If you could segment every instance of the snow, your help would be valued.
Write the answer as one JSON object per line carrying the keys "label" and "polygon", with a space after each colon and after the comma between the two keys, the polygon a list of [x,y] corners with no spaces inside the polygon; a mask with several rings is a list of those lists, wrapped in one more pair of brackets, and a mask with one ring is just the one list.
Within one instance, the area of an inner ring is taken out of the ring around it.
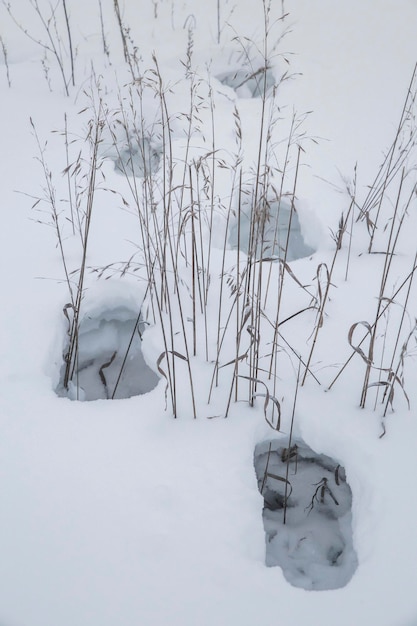
{"label": "snow", "polygon": [[[158,87],[146,87],[142,102],[145,129],[136,115],[140,84],[132,84],[111,2],[101,4],[109,58],[104,55],[98,4],[69,0],[67,4],[76,47],[75,84],[65,97],[60,71],[51,54],[42,66],[43,50],[20,31],[0,5],[1,36],[6,48],[11,87],[7,83],[6,65],[0,50],[2,227],[0,233],[2,280],[0,375],[0,625],[9,626],[160,625],[247,626],[278,621],[293,626],[308,622],[316,626],[413,626],[417,625],[415,502],[414,495],[416,423],[415,335],[411,334],[391,407],[383,418],[382,389],[371,387],[365,409],[358,408],[366,362],[356,353],[336,382],[332,382],[352,353],[347,334],[353,323],[374,320],[385,256],[366,253],[369,240],[364,222],[350,222],[331,279],[331,287],[311,366],[320,386],[310,374],[299,388],[294,413],[294,441],[302,441],[319,459],[330,458],[343,467],[352,497],[343,499],[348,511],[340,531],[349,545],[349,575],[341,581],[326,563],[324,590],[307,590],[277,565],[267,568],[262,496],[259,492],[255,450],[277,436],[288,444],[298,363],[289,347],[281,346],[279,370],[268,391],[280,401],[282,414],[279,436],[267,424],[262,396],[248,406],[247,380],[241,378],[239,402],[232,401],[225,419],[235,360],[235,321],[226,324],[231,306],[217,279],[223,271],[232,282],[236,277],[236,250],[222,248],[228,233],[227,209],[236,212],[238,182],[232,166],[240,159],[252,185],[259,139],[261,99],[232,80],[242,63],[245,37],[256,40],[250,56],[256,70],[263,38],[262,4],[221,2],[221,38],[218,46],[216,6],[166,2],[121,3],[132,41],[139,45],[141,71],[151,69],[154,50],[163,77],[172,127],[169,143],[175,157],[173,219],[178,215],[184,181],[184,161],[200,164],[199,201],[210,207],[203,183],[214,142],[222,167],[217,168],[208,303],[203,311],[193,309],[191,263],[182,247],[178,259],[184,318],[190,337],[193,319],[197,319],[195,352],[189,356],[195,393],[193,406],[177,299],[171,299],[175,354],[164,354],[163,328],[170,329],[170,315],[154,316],[142,259],[141,234],[134,194],[141,205],[146,192],[141,177],[143,162],[129,164],[125,150],[131,139],[141,137],[155,182],[148,241],[153,246],[165,217],[154,208],[166,199],[161,174],[165,157],[151,138],[161,133]],[[279,115],[272,125],[274,184],[278,182],[292,122],[302,119],[297,140],[303,145],[295,198],[302,236],[310,252],[290,264],[297,281],[286,274],[280,316],[286,340],[307,361],[317,312],[309,309],[312,294],[325,291],[324,266],[331,268],[341,211],[346,215],[356,162],[358,203],[362,202],[395,135],[416,58],[414,30],[417,6],[412,0],[352,2],[294,0],[283,5],[290,15],[276,23],[274,34],[289,31],[278,45],[273,71]],[[81,360],[94,364],[92,401],[83,402],[57,396],[69,326],[63,312],[69,296],[50,208],[43,200],[45,183],[36,134],[55,186],[66,259],[75,285],[82,257],[81,233],[69,222],[68,179],[60,174],[81,155],[82,173],[71,180],[85,210],[91,147],[86,138],[94,101],[97,111],[101,96],[105,115],[80,320]],[[130,336],[141,310],[141,339],[135,354],[150,384],[122,399],[106,400],[99,371]],[[413,194],[382,296],[392,298],[414,265],[416,223]],[[259,329],[270,351],[282,263],[262,268],[262,282],[270,284]],[[406,298],[402,289],[378,326],[378,358],[389,361]],[[384,251],[400,179],[397,175],[384,206],[374,250]],[[17,19],[36,38],[46,36],[31,3],[10,2]],[[218,384],[211,389],[216,353],[218,307],[222,292],[224,337]],[[177,368],[178,418],[173,419],[168,386],[168,361]],[[195,92],[201,94],[200,105],[190,112],[190,80],[186,77],[187,45],[196,74]],[[416,293],[412,288],[395,361],[414,322]],[[327,555],[331,531],[317,509],[314,531]],[[197,254],[207,263],[209,220],[199,221]],[[413,191],[415,155],[411,150],[402,200]],[[62,13],[57,14],[57,27],[68,73],[67,37]],[[292,152],[283,194],[291,198],[296,166]],[[239,348],[249,351],[253,335],[245,331]],[[317,544],[311,544],[306,563],[314,569]],[[312,476],[299,487],[309,489],[323,477]],[[69,140],[68,162],[64,139],[65,114]],[[260,354],[261,369],[269,366],[268,354]],[[281,2],[273,5],[273,17],[281,17]],[[236,123],[241,126],[242,151],[236,138]],[[288,67],[293,79],[279,82]],[[358,328],[351,344],[362,339]],[[271,400],[265,410],[271,419]]]}

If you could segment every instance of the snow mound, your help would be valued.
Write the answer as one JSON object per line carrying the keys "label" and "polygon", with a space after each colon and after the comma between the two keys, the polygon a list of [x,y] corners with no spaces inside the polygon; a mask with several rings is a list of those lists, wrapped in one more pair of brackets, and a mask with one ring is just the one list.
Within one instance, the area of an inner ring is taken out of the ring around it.
{"label": "snow mound", "polygon": [[325,455],[317,454],[301,440],[295,440],[289,448],[282,439],[259,443],[255,448],[254,461],[259,489],[264,498],[263,520],[266,538],[266,566],[281,566],[286,579],[293,585],[309,590],[326,590],[344,587],[352,577],[357,567],[357,559],[352,540],[351,518],[352,492],[346,480],[344,468],[333,459]]}

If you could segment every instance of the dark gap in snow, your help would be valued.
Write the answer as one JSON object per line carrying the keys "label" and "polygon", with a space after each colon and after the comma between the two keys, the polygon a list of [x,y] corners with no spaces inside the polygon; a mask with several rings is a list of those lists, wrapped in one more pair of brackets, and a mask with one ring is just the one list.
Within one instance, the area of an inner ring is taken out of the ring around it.
{"label": "dark gap in snow", "polygon": [[259,491],[264,497],[263,518],[266,540],[266,566],[281,566],[285,577],[292,585],[309,590],[326,590],[344,587],[352,577],[357,567],[357,557],[353,546],[351,521],[352,493],[346,479],[345,469],[335,460],[323,454],[317,454],[301,440],[294,440],[288,449],[288,440],[277,439],[257,444],[254,454],[254,462]]}
{"label": "dark gap in snow", "polygon": [[[276,84],[275,78],[271,70],[267,69],[265,75],[265,68],[261,67],[257,69],[251,68],[237,68],[220,73],[216,77],[221,83],[233,89],[238,97],[243,98],[255,98],[264,96],[264,87],[266,87],[266,95],[268,95]],[[264,76],[266,76],[266,86],[264,86]]]}
{"label": "dark gap in snow", "polygon": [[79,323],[78,340],[78,349],[75,370],[66,390],[64,386],[65,364],[61,368],[60,381],[57,390],[57,395],[75,400],[121,399],[144,394],[156,387],[159,377],[145,362],[142,352],[142,334],[145,328],[144,322],[138,319],[138,312],[124,305],[111,307],[107,309],[103,307],[92,314],[85,314]]}
{"label": "dark gap in snow", "polygon": [[121,174],[141,178],[156,173],[159,168],[162,151],[160,147],[155,146],[151,140],[145,137],[139,141],[133,140],[119,149],[117,157],[114,158],[115,167],[115,171]]}
{"label": "dark gap in snow", "polygon": [[269,259],[285,258],[288,262],[307,257],[316,252],[304,240],[297,211],[284,201],[274,200],[260,203],[258,207],[254,209],[249,198],[245,196],[242,200],[241,210],[231,225],[229,236],[229,243],[234,250],[238,248],[247,254],[252,240],[252,254],[258,259],[262,258]]}

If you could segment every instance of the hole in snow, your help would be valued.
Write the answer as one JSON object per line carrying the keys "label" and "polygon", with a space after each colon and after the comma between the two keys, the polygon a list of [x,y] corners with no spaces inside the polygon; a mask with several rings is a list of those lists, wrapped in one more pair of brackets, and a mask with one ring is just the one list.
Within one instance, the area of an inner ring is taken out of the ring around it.
{"label": "hole in snow", "polygon": [[[106,308],[102,305],[93,312],[84,314],[79,324],[78,337],[78,349],[73,368],[67,388],[64,387],[66,365],[62,365],[60,381],[57,390],[57,395],[76,400],[119,399],[147,393],[157,386],[159,378],[145,362],[142,352],[142,336],[145,326],[134,309],[123,304]],[[68,353],[68,345],[64,352]]]}
{"label": "hole in snow", "polygon": [[157,172],[159,168],[161,153],[161,149],[153,144],[149,139],[145,137],[138,142],[133,140],[129,145],[125,145],[119,149],[118,153],[114,160],[116,172],[128,176],[143,177],[148,176]]}
{"label": "hole in snow", "polygon": [[259,489],[264,498],[263,519],[266,538],[266,566],[281,566],[285,577],[292,585],[310,590],[326,590],[344,587],[352,577],[357,567],[357,559],[352,540],[351,516],[352,492],[347,482],[344,469],[333,459],[325,455],[317,454],[301,440],[295,440],[289,449],[282,439],[259,443],[255,448],[254,463]]}
{"label": "hole in snow", "polygon": [[[216,76],[217,80],[223,84],[233,89],[238,97],[243,98],[255,98],[263,96],[264,92],[264,87],[266,87],[266,95],[270,92],[276,83],[274,76],[271,70],[267,69],[265,75],[265,68],[261,67],[256,70],[252,68],[238,68],[233,70],[229,70],[221,73]],[[266,86],[264,86],[264,76],[266,76]]]}
{"label": "hole in snow", "polygon": [[255,211],[247,198],[242,200],[242,206],[240,212],[230,227],[229,242],[233,250],[238,248],[247,255],[250,245],[252,239],[252,252],[256,259],[265,258],[284,258],[286,249],[286,260],[291,261],[309,256],[316,251],[304,241],[297,211],[285,202],[276,200],[265,202]]}

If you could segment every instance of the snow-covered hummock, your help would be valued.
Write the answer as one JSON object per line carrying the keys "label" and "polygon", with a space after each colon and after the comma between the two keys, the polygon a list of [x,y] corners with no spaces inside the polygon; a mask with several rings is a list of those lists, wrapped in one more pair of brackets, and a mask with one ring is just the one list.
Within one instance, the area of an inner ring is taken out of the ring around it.
{"label": "snow-covered hummock", "polygon": [[[59,68],[37,43],[17,30],[0,4],[0,89],[1,187],[0,428],[0,619],[1,626],[233,626],[282,623],[288,626],[417,626],[416,562],[417,550],[415,482],[417,429],[414,343],[407,358],[412,367],[405,380],[412,411],[399,390],[386,420],[387,434],[381,440],[381,409],[358,409],[364,364],[357,354],[339,382],[326,394],[325,389],[351,351],[346,341],[349,326],[374,314],[382,259],[364,254],[360,229],[351,249],[348,281],[344,265],[337,268],[325,323],[327,340],[316,348],[315,371],[324,384],[309,382],[298,394],[294,431],[319,458],[330,457],[343,467],[352,493],[352,542],[358,565],[349,582],[338,590],[308,591],[290,584],[279,566],[265,567],[264,499],[258,490],[253,454],[258,443],[272,436],[264,420],[262,398],[250,409],[244,401],[232,405],[228,419],[223,419],[223,402],[207,403],[212,366],[199,359],[193,361],[199,419],[191,419],[188,401],[184,396],[181,417],[174,421],[166,407],[164,382],[148,393],[120,400],[80,402],[56,396],[68,327],[62,312],[69,298],[48,206],[31,208],[45,183],[30,117],[53,170],[61,209],[66,211],[67,179],[59,174],[68,166],[62,134],[66,119],[72,138],[86,136],[85,94],[101,75],[110,112],[118,106],[118,92],[129,80],[112,3],[67,1],[75,54],[75,86],[64,96]],[[303,154],[297,187],[297,209],[306,241],[318,252],[294,263],[299,279],[311,285],[319,262],[331,263],[334,246],[331,236],[348,201],[343,178],[350,180],[358,162],[358,192],[363,198],[392,139],[415,61],[416,3],[411,0],[295,0],[273,4],[290,12],[284,23],[290,32],[278,48],[285,51],[295,78],[282,84],[278,95],[285,129],[293,112],[313,111],[306,121],[308,134],[317,141]],[[237,60],[230,55],[232,37],[259,37],[262,31],[262,2],[220,2],[221,41],[218,47],[216,3],[125,1],[120,3],[124,20],[146,66],[154,49],[171,94],[173,147],[182,156],[187,105],[183,67],[191,28],[193,59],[204,75],[211,63],[215,77],[224,75]],[[114,167],[119,155],[113,152],[101,167],[101,186],[119,193],[97,191],[88,259],[90,270],[112,263],[117,282],[117,265],[132,257],[137,242],[138,220],[122,202],[130,186]],[[238,107],[248,155],[256,153],[260,100],[213,79],[216,139],[230,155],[235,148],[233,108]],[[134,308],[119,303],[139,283],[133,270],[120,279],[128,287],[108,289],[105,302],[97,303],[98,318],[112,325],[112,334]],[[37,39],[45,35],[31,3],[11,2],[17,20]],[[282,435],[287,438],[296,373],[288,361],[288,377],[279,384],[283,404]],[[395,264],[409,269],[415,249],[415,205]],[[158,329],[145,330],[142,345],[144,360],[155,373],[160,349]],[[79,241],[68,226],[65,235],[70,272],[79,264]],[[69,50],[61,4],[56,7],[64,54]],[[110,59],[104,54],[99,7],[100,3]],[[294,319],[293,336],[304,336],[303,318]],[[199,144],[204,131],[192,138],[197,157],[204,151]],[[97,278],[94,271],[88,275],[88,290]],[[202,124],[210,124],[210,115],[202,111]],[[286,70],[286,61],[279,61],[277,74]],[[340,260],[348,260],[345,247]]]}

